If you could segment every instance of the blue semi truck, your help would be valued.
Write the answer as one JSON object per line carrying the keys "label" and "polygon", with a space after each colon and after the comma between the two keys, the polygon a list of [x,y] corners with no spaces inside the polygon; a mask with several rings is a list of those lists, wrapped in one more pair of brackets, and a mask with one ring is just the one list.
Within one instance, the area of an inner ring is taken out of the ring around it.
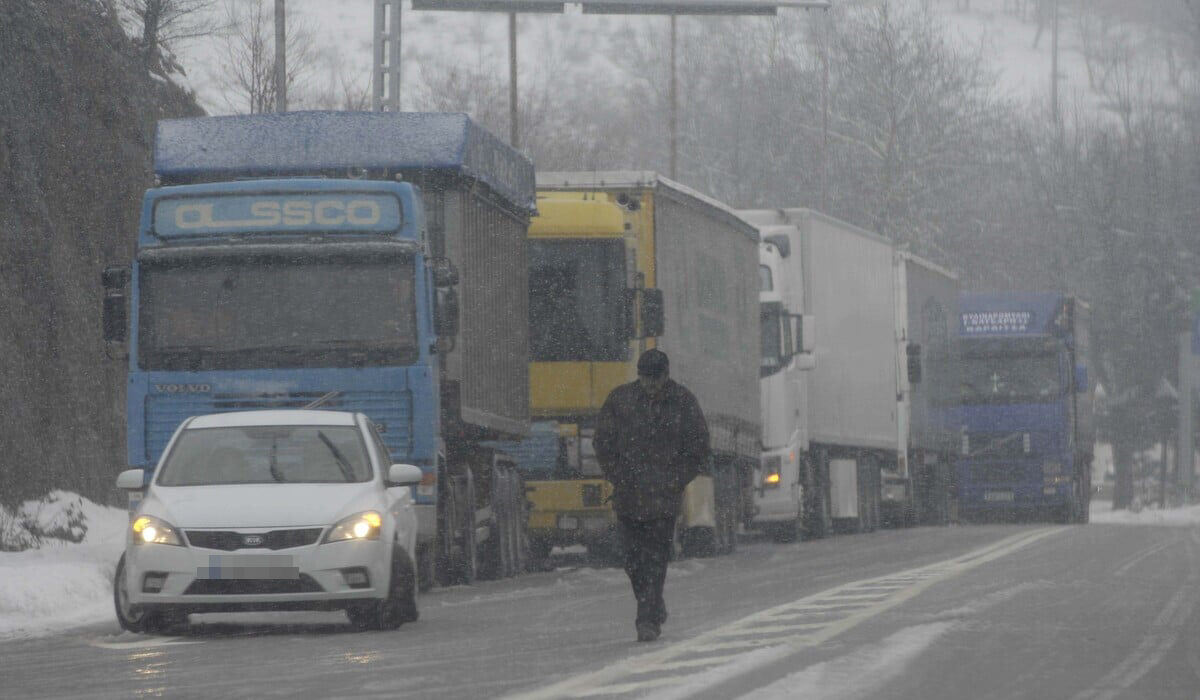
{"label": "blue semi truck", "polygon": [[145,193],[133,265],[105,269],[105,340],[128,351],[127,444],[129,465],[152,472],[177,425],[192,415],[271,408],[318,408],[363,412],[374,421],[395,462],[415,464],[425,475],[415,494],[420,524],[417,558],[422,582],[470,582],[478,575],[513,575],[521,568],[525,524],[524,487],[512,461],[486,446],[488,440],[521,438],[529,430],[526,234],[535,199],[532,163],[460,114],[299,112],[295,113],[169,120],[158,123],[153,157],[158,186]]}
{"label": "blue semi truck", "polygon": [[987,515],[1051,517],[1061,522],[1087,522],[1091,490],[1090,477],[1095,435],[1092,414],[1093,389],[1088,380],[1089,354],[1089,307],[1077,298],[1057,293],[1014,292],[1010,293],[964,293],[960,299],[959,345],[961,364],[960,403],[950,411],[961,435],[955,474],[960,514],[965,520]]}

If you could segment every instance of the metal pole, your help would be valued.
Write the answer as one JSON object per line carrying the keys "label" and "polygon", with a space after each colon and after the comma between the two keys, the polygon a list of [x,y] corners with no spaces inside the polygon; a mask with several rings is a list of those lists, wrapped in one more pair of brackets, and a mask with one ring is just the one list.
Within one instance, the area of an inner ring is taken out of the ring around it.
{"label": "metal pole", "polygon": [[373,42],[372,109],[376,111],[400,111],[400,85],[401,71],[400,60],[401,38],[401,0],[375,0],[374,35]]}
{"label": "metal pole", "polygon": [[1192,349],[1192,334],[1188,332],[1179,334],[1179,387],[1178,391],[1179,421],[1179,441],[1176,459],[1176,475],[1185,499],[1190,502],[1194,473],[1193,392],[1194,380],[1193,376],[1194,360]]}
{"label": "metal pole", "polygon": [[1058,66],[1059,58],[1059,0],[1052,0],[1052,67],[1051,74],[1051,102],[1052,118],[1056,126],[1060,121],[1059,96],[1059,70]]}
{"label": "metal pole", "polygon": [[509,71],[510,145],[515,149],[519,149],[519,128],[517,52],[517,14],[513,11],[509,16]]}
{"label": "metal pole", "polygon": [[287,82],[286,59],[286,17],[285,0],[275,0],[274,8],[275,12],[274,22],[275,34],[275,72],[276,112],[287,112]]}
{"label": "metal pole", "polygon": [[672,179],[677,179],[677,83],[676,54],[677,32],[677,17],[673,13],[670,17],[670,72],[669,95],[669,174]]}
{"label": "metal pole", "polygon": [[827,186],[829,135],[829,66],[828,43],[830,39],[830,22],[827,10],[821,21],[821,28],[822,36],[820,49],[822,68],[821,100],[822,104],[822,138],[820,156],[820,201],[824,211],[829,211]]}

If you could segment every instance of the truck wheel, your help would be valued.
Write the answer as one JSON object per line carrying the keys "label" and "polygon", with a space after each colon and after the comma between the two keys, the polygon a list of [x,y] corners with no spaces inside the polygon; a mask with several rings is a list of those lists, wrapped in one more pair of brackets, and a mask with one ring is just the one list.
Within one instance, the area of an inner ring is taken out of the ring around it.
{"label": "truck wheel", "polygon": [[481,579],[489,580],[502,578],[509,575],[508,536],[506,489],[506,476],[503,470],[497,469],[492,473],[490,499],[492,515],[492,521],[488,525],[489,537],[483,544],[479,557],[479,573]]}
{"label": "truck wheel", "polygon": [[719,553],[726,555],[732,554],[737,550],[738,526],[740,519],[738,509],[732,508],[728,508],[724,510],[725,516],[719,523],[720,531],[724,533],[720,540],[719,546],[720,548]]}
{"label": "truck wheel", "polygon": [[524,571],[524,534],[527,522],[524,506],[524,485],[519,473],[510,473],[509,486],[509,532],[511,575],[516,577]]}
{"label": "truck wheel", "polygon": [[530,537],[529,541],[530,559],[526,562],[527,568],[531,571],[547,571],[552,569],[552,565],[550,561],[552,546],[551,542],[537,537]]}
{"label": "truck wheel", "polygon": [[418,590],[422,593],[429,591],[433,587],[435,580],[436,558],[433,545],[419,545],[417,551],[417,572]]}
{"label": "truck wheel", "polygon": [[680,534],[680,549],[683,557],[702,557],[706,558],[715,556],[718,552],[718,538],[717,531],[720,527],[719,523],[717,527],[694,527],[684,529]]}
{"label": "truck wheel", "polygon": [[457,553],[453,578],[456,583],[463,585],[472,585],[478,577],[478,550],[476,536],[476,531],[475,509],[476,501],[473,481],[468,479],[463,509],[461,526],[463,530],[460,549]]}
{"label": "truck wheel", "polygon": [[799,514],[795,519],[774,525],[770,529],[770,534],[773,541],[777,543],[791,543],[797,541],[801,535],[803,527]]}

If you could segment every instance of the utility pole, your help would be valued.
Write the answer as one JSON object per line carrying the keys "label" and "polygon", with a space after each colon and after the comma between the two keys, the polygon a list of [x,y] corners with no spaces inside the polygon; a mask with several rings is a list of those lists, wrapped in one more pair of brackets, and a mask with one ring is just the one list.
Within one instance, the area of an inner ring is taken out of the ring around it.
{"label": "utility pole", "polygon": [[515,149],[519,149],[518,97],[517,42],[517,12],[510,12],[508,17],[509,39],[509,96],[510,118],[510,145]]}
{"label": "utility pole", "polygon": [[831,21],[827,9],[821,19],[821,31],[822,35],[820,49],[822,68],[821,93],[822,121],[822,136],[820,156],[820,202],[824,211],[829,211],[827,184],[829,139],[829,62],[828,43],[830,39],[829,25]]}
{"label": "utility pole", "polygon": [[275,0],[274,6],[275,14],[274,20],[275,36],[275,72],[274,76],[276,97],[276,112],[287,112],[287,82],[286,59],[286,15],[285,0]]}
{"label": "utility pole", "polygon": [[678,131],[677,116],[678,108],[677,85],[677,62],[676,57],[677,35],[677,15],[671,14],[669,18],[670,22],[670,69],[669,92],[669,174],[672,179],[677,179],[677,149]]}
{"label": "utility pole", "polygon": [[1056,126],[1060,123],[1059,84],[1059,0],[1051,0],[1052,6],[1052,56],[1051,79],[1051,104],[1052,118]]}
{"label": "utility pole", "polygon": [[372,75],[372,110],[377,111],[400,111],[400,101],[401,70],[400,61],[401,37],[401,0],[375,0],[375,12],[373,38],[374,65]]}
{"label": "utility pole", "polygon": [[1193,395],[1195,360],[1195,351],[1193,331],[1179,334],[1179,378],[1178,401],[1179,420],[1178,435],[1178,447],[1176,455],[1176,476],[1178,484],[1186,502],[1190,503],[1194,476],[1194,438]]}

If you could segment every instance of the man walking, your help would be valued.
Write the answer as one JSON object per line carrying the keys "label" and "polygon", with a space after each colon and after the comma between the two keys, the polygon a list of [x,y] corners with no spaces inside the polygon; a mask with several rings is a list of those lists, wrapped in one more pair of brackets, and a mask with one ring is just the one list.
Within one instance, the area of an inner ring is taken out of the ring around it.
{"label": "man walking", "polygon": [[614,487],[613,502],[622,534],[625,571],[629,577],[637,603],[636,629],[638,641],[646,642],[656,640],[667,617],[663,590],[682,493],[688,483],[702,471],[709,457],[709,436],[706,423],[694,394],[669,378],[669,359],[665,353],[652,348],[641,355],[637,364],[638,380],[613,389],[600,411],[593,445],[602,470]]}

